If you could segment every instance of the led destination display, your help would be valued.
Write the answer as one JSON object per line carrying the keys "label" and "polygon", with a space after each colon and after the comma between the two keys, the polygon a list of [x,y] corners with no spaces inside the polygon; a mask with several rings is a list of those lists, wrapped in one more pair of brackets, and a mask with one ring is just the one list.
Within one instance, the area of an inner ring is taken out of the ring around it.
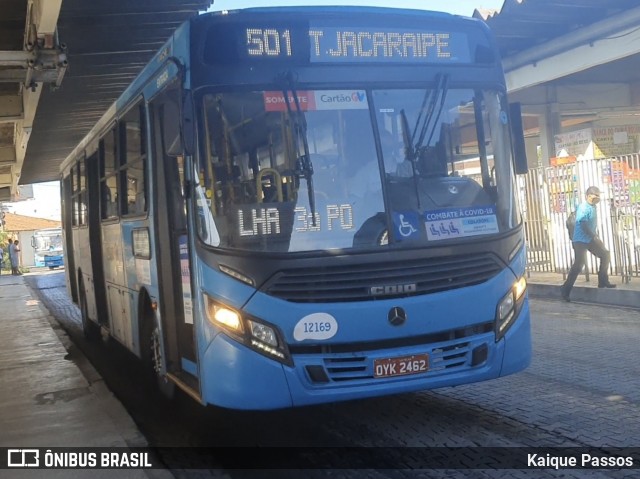
{"label": "led destination display", "polygon": [[[253,26],[226,25],[211,30],[209,36],[205,53],[205,60],[210,63],[218,61],[224,62],[248,60],[273,61],[303,63],[471,63],[471,58],[468,34],[457,31],[449,31],[440,28],[430,29],[391,27],[338,27],[296,23],[289,25],[279,24],[275,25]],[[230,50],[219,49],[224,37],[228,46],[230,38],[235,40],[237,58]]]}
{"label": "led destination display", "polygon": [[360,62],[365,61],[426,62],[469,61],[469,53],[466,38],[462,34],[446,32],[429,32],[400,29],[342,29],[325,27],[308,29],[308,38],[300,45],[292,41],[291,30],[271,28],[246,28],[247,46],[247,56],[252,57],[294,57],[294,49],[309,49],[309,62]]}

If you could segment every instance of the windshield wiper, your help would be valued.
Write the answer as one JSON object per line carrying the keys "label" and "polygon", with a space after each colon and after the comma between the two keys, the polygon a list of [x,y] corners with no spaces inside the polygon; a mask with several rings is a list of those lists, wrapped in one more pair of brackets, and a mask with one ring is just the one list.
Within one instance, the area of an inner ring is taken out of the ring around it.
{"label": "windshield wiper", "polygon": [[412,140],[409,136],[409,126],[405,111],[403,108],[400,112],[404,146],[405,152],[405,159],[409,159],[412,169],[412,174],[417,203],[418,210],[421,210],[421,204],[416,163],[417,159],[416,154],[413,148]]}
{"label": "windshield wiper", "polygon": [[[313,227],[316,227],[316,218],[315,195],[313,181],[313,165],[310,157],[309,146],[307,136],[307,125],[305,116],[302,111],[293,80],[289,74],[288,80],[289,88],[282,88],[283,96],[289,116],[293,120],[294,128],[296,150],[300,149],[300,139],[303,147],[303,151],[301,155],[296,151],[297,156],[294,173],[298,178],[303,177],[307,184],[308,197]],[[292,110],[288,97],[288,91],[290,91],[293,97],[295,108],[295,116]]]}
{"label": "windshield wiper", "polygon": [[[416,131],[420,128],[420,134],[417,141],[413,146],[413,156],[417,159],[424,144],[424,140],[428,131],[429,135],[426,145],[430,144],[436,129],[439,119],[444,108],[446,96],[448,88],[448,76],[444,75],[439,75],[437,81],[437,86],[435,91],[427,92],[423,103],[423,109],[428,98],[431,98],[424,120],[420,127],[420,121],[422,116],[422,110],[420,113],[416,123],[412,137],[412,144],[415,139]],[[439,102],[437,112],[435,108],[439,97]]]}
{"label": "windshield wiper", "polygon": [[403,131],[403,138],[405,149],[405,158],[409,160],[412,166],[413,179],[418,208],[421,209],[421,205],[417,169],[417,162],[420,157],[428,132],[429,134],[426,145],[430,144],[436,129],[439,119],[444,108],[448,86],[448,76],[440,74],[437,78],[437,85],[435,90],[426,90],[421,107],[411,137],[409,137],[409,125],[404,108],[401,111],[401,123]]}

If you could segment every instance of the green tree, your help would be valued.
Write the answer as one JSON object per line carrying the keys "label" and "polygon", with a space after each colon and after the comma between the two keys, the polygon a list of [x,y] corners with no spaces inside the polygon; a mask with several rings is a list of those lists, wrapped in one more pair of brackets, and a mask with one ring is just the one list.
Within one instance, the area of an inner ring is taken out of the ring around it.
{"label": "green tree", "polygon": [[0,262],[4,266],[3,269],[9,268],[8,243],[8,237],[9,237],[8,233],[4,231],[0,231],[0,247],[3,251],[2,259],[0,257]]}

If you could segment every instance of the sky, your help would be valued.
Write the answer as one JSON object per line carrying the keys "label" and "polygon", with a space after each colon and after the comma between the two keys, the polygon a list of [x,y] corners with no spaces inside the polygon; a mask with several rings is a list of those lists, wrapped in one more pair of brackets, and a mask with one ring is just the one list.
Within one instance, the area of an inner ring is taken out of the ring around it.
{"label": "sky", "polygon": [[[368,6],[406,8],[442,11],[454,14],[471,16],[476,8],[495,9],[499,10],[506,0],[349,0],[345,1],[333,0],[215,0],[211,11],[270,6],[283,6],[340,5]],[[58,182],[33,184],[34,194],[34,199],[9,204],[12,212],[23,215],[51,219],[60,220],[60,190]]]}
{"label": "sky", "polygon": [[49,182],[33,184],[33,188],[34,198],[17,202],[9,203],[5,202],[4,205],[7,206],[10,212],[27,216],[49,219],[59,221],[61,220],[60,205],[61,201],[60,196],[60,183],[56,181],[54,182]]}
{"label": "sky", "polygon": [[215,0],[211,11],[238,9],[252,7],[279,6],[294,6],[298,5],[302,6],[321,5],[355,5],[384,7],[407,8],[440,11],[462,15],[471,16],[475,8],[496,9],[500,9],[505,0],[348,0],[344,1],[336,0],[220,0]]}

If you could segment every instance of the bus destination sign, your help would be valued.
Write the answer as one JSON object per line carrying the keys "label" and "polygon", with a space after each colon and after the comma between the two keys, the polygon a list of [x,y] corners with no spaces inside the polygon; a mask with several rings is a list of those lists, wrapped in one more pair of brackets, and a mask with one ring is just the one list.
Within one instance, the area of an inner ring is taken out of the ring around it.
{"label": "bus destination sign", "polygon": [[359,63],[363,62],[416,63],[467,63],[471,61],[468,38],[465,33],[450,31],[429,31],[401,28],[346,28],[311,26],[306,29],[296,29],[279,26],[262,28],[256,27],[245,28],[246,40],[245,56],[255,59],[292,60],[305,60],[311,63]]}

